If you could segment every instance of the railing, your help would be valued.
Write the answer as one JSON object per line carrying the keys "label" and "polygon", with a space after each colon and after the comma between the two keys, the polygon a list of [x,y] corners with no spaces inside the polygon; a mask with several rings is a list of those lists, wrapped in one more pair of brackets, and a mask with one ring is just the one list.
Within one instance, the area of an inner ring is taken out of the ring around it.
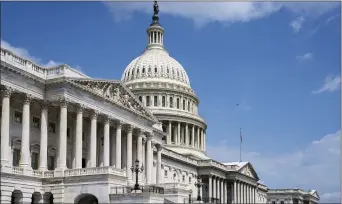
{"label": "railing", "polygon": [[187,184],[179,183],[161,183],[163,184],[158,184],[158,186],[163,187],[165,189],[176,189],[174,188],[179,189],[187,189],[188,187],[188,185]]}
{"label": "railing", "polygon": [[64,171],[64,175],[65,177],[72,176],[78,176],[89,175],[108,174],[118,174],[124,176],[126,171],[123,169],[118,169],[114,167],[110,166],[106,167],[95,167],[91,168],[73,169],[68,169]]}
{"label": "railing", "polygon": [[159,186],[140,186],[140,190],[134,190],[134,188],[130,186],[116,186],[111,188],[111,192],[114,194],[120,194],[137,193],[142,193],[146,192],[151,193],[164,194],[164,188]]}
{"label": "railing", "polygon": [[43,67],[29,60],[22,57],[18,56],[10,51],[3,48],[1,48],[1,61],[8,63],[8,64],[17,65],[16,67],[22,69],[39,77],[46,79],[57,76],[61,75],[65,75],[67,71],[71,76],[76,77],[82,77],[89,78],[88,76],[72,68],[67,65],[58,65],[54,67]]}
{"label": "railing", "polygon": [[[203,203],[221,203],[220,199],[216,198],[211,198],[205,197],[203,198],[202,196],[201,201]],[[196,198],[184,198],[184,203],[199,203],[198,199],[197,201],[197,196]]]}
{"label": "railing", "polygon": [[192,164],[196,165],[198,164],[197,160],[192,159],[188,157],[182,155],[170,150],[168,150],[164,148],[163,147],[162,153],[166,155],[171,157],[181,159],[179,160],[185,161]]}
{"label": "railing", "polygon": [[12,173],[22,175],[24,174],[24,169],[21,167],[19,167],[13,166],[12,171]]}

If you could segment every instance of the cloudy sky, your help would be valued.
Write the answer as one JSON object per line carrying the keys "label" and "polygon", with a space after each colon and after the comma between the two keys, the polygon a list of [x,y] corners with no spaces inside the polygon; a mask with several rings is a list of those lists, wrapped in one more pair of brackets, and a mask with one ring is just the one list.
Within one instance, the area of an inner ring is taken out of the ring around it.
{"label": "cloudy sky", "polygon": [[[199,111],[208,123],[207,137],[208,155],[219,161],[226,162],[239,160],[239,130],[241,126],[243,134],[242,155],[244,160],[251,161],[262,181],[270,188],[289,188],[318,189],[322,202],[339,202],[340,154],[340,44],[341,27],[340,3],[250,2],[230,3],[223,2],[183,3],[160,2],[160,20],[166,31],[164,40],[165,46],[169,53],[183,65],[190,78],[191,85],[200,99]],[[120,79],[125,67],[144,50],[147,41],[146,30],[151,21],[152,3],[140,2],[131,3],[75,2],[54,3],[42,2],[29,3],[17,2],[2,3],[1,22],[1,45],[46,66],[65,63],[80,70],[92,77],[112,79]]]}

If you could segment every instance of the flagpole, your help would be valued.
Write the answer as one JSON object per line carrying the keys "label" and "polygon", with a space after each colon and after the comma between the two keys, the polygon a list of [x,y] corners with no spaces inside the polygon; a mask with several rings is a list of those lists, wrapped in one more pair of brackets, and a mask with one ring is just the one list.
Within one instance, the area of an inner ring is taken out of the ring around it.
{"label": "flagpole", "polygon": [[241,152],[242,146],[242,136],[241,127],[240,130],[240,162],[242,162]]}

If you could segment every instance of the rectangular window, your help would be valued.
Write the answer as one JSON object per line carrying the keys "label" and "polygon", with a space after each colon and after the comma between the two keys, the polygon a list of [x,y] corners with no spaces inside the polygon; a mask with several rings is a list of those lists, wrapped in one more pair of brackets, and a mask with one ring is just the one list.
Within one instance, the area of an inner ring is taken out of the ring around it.
{"label": "rectangular window", "polygon": [[177,109],[181,108],[180,107],[180,101],[178,97],[177,99]]}
{"label": "rectangular window", "polygon": [[18,123],[22,123],[22,113],[18,111],[15,111],[14,114],[14,121]]}
{"label": "rectangular window", "polygon": [[150,96],[146,96],[146,106],[150,106]]}
{"label": "rectangular window", "polygon": [[185,110],[185,100],[183,100],[183,110]]}
{"label": "rectangular window", "polygon": [[185,175],[182,176],[182,181],[185,182]]}
{"label": "rectangular window", "polygon": [[142,101],[142,96],[139,96],[139,99],[141,103]]}
{"label": "rectangular window", "polygon": [[188,101],[188,110],[190,113],[190,101]]}
{"label": "rectangular window", "polygon": [[165,96],[162,96],[162,107],[165,107]]}
{"label": "rectangular window", "polygon": [[56,124],[52,122],[49,122],[49,132],[54,133],[56,132]]}
{"label": "rectangular window", "polygon": [[159,105],[157,105],[158,103],[158,97],[156,96],[154,96],[154,105],[155,107]]}
{"label": "rectangular window", "polygon": [[170,97],[170,108],[173,108],[173,97]]}
{"label": "rectangular window", "polygon": [[54,170],[54,160],[55,160],[54,156],[49,156],[48,159],[48,170]]}
{"label": "rectangular window", "polygon": [[167,177],[168,173],[168,171],[166,169],[164,172],[164,177]]}
{"label": "rectangular window", "polygon": [[35,128],[40,128],[40,118],[33,116],[32,121],[32,126]]}
{"label": "rectangular window", "polygon": [[84,158],[82,158],[82,168],[86,168],[86,159]]}
{"label": "rectangular window", "polygon": [[12,165],[15,166],[19,166],[20,156],[20,150],[18,149],[14,149],[13,152],[13,160]]}
{"label": "rectangular window", "polygon": [[37,170],[38,168],[39,154],[39,153],[34,152],[32,153],[31,162],[31,166],[33,170]]}

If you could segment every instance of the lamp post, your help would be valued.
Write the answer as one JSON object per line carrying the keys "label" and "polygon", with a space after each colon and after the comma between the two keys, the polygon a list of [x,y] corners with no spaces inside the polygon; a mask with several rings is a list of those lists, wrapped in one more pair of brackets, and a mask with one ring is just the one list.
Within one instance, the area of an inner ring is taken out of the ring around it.
{"label": "lamp post", "polygon": [[139,161],[137,158],[135,162],[135,167],[133,166],[131,167],[131,171],[135,173],[136,175],[136,182],[134,186],[134,189],[132,190],[140,190],[140,188],[138,182],[138,174],[143,172],[144,169],[143,164],[140,168],[139,165]]}
{"label": "lamp post", "polygon": [[197,179],[197,181],[194,185],[198,188],[198,192],[197,201],[201,201],[200,189],[203,184],[201,181],[201,178],[198,174]]}

